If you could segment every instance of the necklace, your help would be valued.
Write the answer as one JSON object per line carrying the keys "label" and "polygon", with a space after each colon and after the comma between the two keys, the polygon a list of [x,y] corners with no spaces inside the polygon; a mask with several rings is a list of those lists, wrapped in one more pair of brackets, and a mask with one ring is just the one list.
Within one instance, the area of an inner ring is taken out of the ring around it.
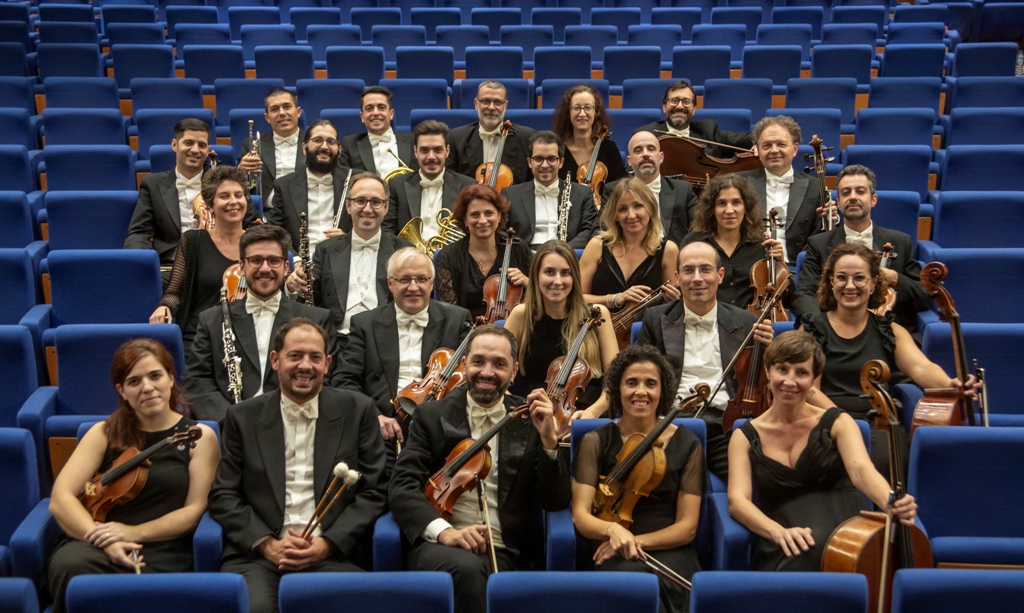
{"label": "necklace", "polygon": [[[479,269],[485,274],[489,269],[489,267],[485,267],[483,260],[479,257],[470,249],[469,252],[471,256],[475,260],[477,264]],[[495,253],[496,249],[495,245],[492,244],[489,249],[486,255],[487,256]]]}

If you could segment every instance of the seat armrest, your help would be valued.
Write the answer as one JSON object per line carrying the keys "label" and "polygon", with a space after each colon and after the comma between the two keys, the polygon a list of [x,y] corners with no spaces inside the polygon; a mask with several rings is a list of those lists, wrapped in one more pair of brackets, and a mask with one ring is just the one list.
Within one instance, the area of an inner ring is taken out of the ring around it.
{"label": "seat armrest", "polygon": [[390,511],[375,522],[373,537],[373,570],[378,572],[383,571],[402,571],[402,534]]}
{"label": "seat armrest", "polygon": [[195,572],[215,572],[219,571],[223,545],[223,528],[206,512],[202,517],[193,537],[193,551]]}
{"label": "seat armrest", "polygon": [[11,536],[10,545],[12,556],[12,575],[29,579],[38,586],[42,577],[46,561],[57,539],[63,532],[48,510],[50,498],[43,498],[21,523]]}
{"label": "seat armrest", "polygon": [[566,509],[561,511],[545,513],[546,519],[546,567],[547,571],[575,571],[576,543],[576,534],[570,509]]}

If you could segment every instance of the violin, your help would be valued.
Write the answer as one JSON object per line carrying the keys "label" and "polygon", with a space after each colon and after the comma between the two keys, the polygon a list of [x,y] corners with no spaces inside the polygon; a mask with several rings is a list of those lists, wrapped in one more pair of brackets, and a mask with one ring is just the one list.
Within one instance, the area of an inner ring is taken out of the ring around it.
{"label": "violin", "polygon": [[580,331],[565,356],[561,356],[552,361],[548,368],[545,380],[547,387],[547,393],[554,406],[554,418],[558,430],[563,433],[568,430],[570,417],[576,410],[576,401],[580,392],[587,387],[592,377],[590,367],[584,359],[577,357],[589,328],[600,326],[602,322],[600,309],[595,306],[590,307],[590,317],[580,323]]}
{"label": "violin", "polygon": [[632,512],[639,500],[650,495],[664,477],[666,470],[666,462],[663,445],[659,438],[678,415],[707,400],[711,388],[706,383],[699,383],[694,394],[669,411],[647,435],[636,433],[627,438],[616,457],[616,466],[599,482],[592,506],[592,514],[602,520],[616,523],[628,529],[633,522]]}
{"label": "violin", "polygon": [[[685,179],[693,185],[695,193],[699,196],[711,179],[720,174],[761,169],[762,164],[757,154],[750,150],[693,137],[676,136],[665,132],[656,132],[664,157],[660,170],[662,175],[669,178]],[[710,155],[706,150],[707,145],[738,151],[734,157],[726,159]]]}
{"label": "violin", "polygon": [[[241,268],[239,263],[235,263],[226,268],[222,276],[222,286],[226,290],[228,301],[234,301],[244,299],[247,294],[247,282]],[[250,226],[261,225],[265,222],[259,218],[255,218]]]}
{"label": "violin", "polygon": [[80,500],[96,522],[104,522],[109,511],[115,506],[122,505],[136,498],[146,484],[150,463],[149,458],[166,447],[174,445],[195,447],[195,442],[202,437],[202,430],[197,426],[190,426],[186,431],[177,433],[164,439],[141,452],[135,447],[126,449],[112,464],[111,468],[102,474],[98,473],[85,484]]}
{"label": "violin", "polygon": [[[824,157],[824,151],[831,151],[835,147],[823,147],[823,140],[815,133],[810,143],[814,154],[804,154],[804,161],[813,161],[813,167],[805,167],[805,172],[814,171],[816,175],[820,200],[823,207],[832,200],[826,185],[826,162],[834,162],[834,157]],[[822,219],[822,231],[832,231],[835,227],[835,220],[833,216],[833,205],[828,207]]]}
{"label": "violin", "polygon": [[[462,362],[468,348],[469,335],[468,333],[455,351],[448,348],[437,348],[430,356],[426,369],[426,373],[422,379],[409,383],[392,401],[396,416],[403,422],[408,423],[417,407],[427,402],[442,399],[454,389],[466,383]],[[476,326],[485,323],[480,316],[476,321]],[[466,327],[470,324],[465,322]]]}
{"label": "violin", "polygon": [[485,184],[499,192],[514,182],[514,177],[511,169],[501,162],[506,141],[508,137],[515,134],[510,121],[506,119],[502,126],[494,161],[480,164],[475,171],[478,183]]}
{"label": "violin", "polygon": [[[872,311],[875,315],[883,316],[888,315],[893,309],[895,305],[897,295],[895,288],[889,287],[887,290],[886,301],[880,306]],[[888,242],[884,244],[881,259],[880,266],[887,269],[891,267],[892,261],[897,255],[892,244]]]}
{"label": "violin", "polygon": [[630,344],[631,338],[632,325],[640,321],[648,308],[664,303],[663,287],[658,287],[638,302],[627,307],[612,315],[611,320],[616,336],[620,351]]}
{"label": "violin", "polygon": [[[876,613],[888,613],[891,602],[892,579],[898,568],[934,568],[934,560],[929,539],[918,526],[906,526],[894,518],[891,511],[881,512],[862,511],[859,515],[849,519],[838,526],[827,542],[823,552],[821,570],[825,572],[852,572],[865,575],[868,581],[869,601],[877,603]],[[889,498],[889,505],[905,496],[906,483],[900,449],[896,438],[902,431],[892,399],[882,386],[889,379],[890,373],[887,365],[879,360],[870,360],[861,368],[860,379],[861,387],[870,400],[877,427],[888,432],[890,481],[893,488]]]}
{"label": "violin", "polygon": [[[766,247],[766,258],[754,263],[749,272],[750,284],[755,290],[754,300],[746,307],[748,311],[759,314],[763,309],[767,299],[773,292],[781,277],[790,275],[786,266],[779,268],[776,260],[771,256],[771,247]],[[765,224],[765,237],[770,239],[777,240],[777,229],[785,223],[779,219],[782,214],[778,207],[772,209],[764,220]],[[781,321],[789,321],[789,313],[783,306],[780,301],[776,301],[770,313],[769,318],[773,323]]]}
{"label": "violin", "polygon": [[524,288],[510,283],[509,275],[512,246],[520,241],[514,235],[514,229],[510,227],[506,230],[505,248],[502,266],[499,273],[488,277],[484,282],[483,295],[486,306],[485,318],[487,323],[493,324],[495,321],[507,319],[513,307],[521,301]]}
{"label": "violin", "polygon": [[593,193],[596,208],[600,210],[602,202],[601,191],[607,180],[608,176],[608,168],[604,163],[598,160],[599,151],[604,139],[611,135],[606,125],[599,136],[597,140],[589,162],[587,166],[578,168],[576,178],[577,182],[590,186]]}

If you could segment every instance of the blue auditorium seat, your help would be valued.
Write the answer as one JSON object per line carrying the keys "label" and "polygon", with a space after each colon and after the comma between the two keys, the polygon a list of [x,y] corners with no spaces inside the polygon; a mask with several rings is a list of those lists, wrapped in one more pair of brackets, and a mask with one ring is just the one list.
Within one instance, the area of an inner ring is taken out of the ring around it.
{"label": "blue auditorium seat", "polygon": [[124,191],[63,191],[48,193],[46,197],[46,206],[50,249],[117,249],[122,247],[139,194],[134,190]]}
{"label": "blue auditorium seat", "polygon": [[131,83],[131,98],[133,113],[143,109],[158,108],[166,108],[183,109],[188,108],[203,109],[203,93],[201,80],[194,78],[179,78],[171,79],[149,78],[134,78]]}
{"label": "blue auditorium seat", "polygon": [[778,603],[785,602],[787,613],[818,613],[822,611],[833,613],[862,613],[869,608],[868,580],[862,574],[850,573],[785,572],[747,572],[707,571],[694,575],[690,609],[694,613],[736,613],[740,611],[747,613],[769,613],[776,610]]}
{"label": "blue auditorium seat", "polygon": [[295,35],[295,27],[290,24],[279,24],[266,25],[260,24],[242,25],[241,30],[241,42],[247,68],[255,68],[255,49],[259,46],[295,46],[297,43]]}
{"label": "blue auditorium seat", "polygon": [[352,23],[351,14],[351,10],[355,8],[377,8],[378,4],[377,0],[332,0],[329,2],[325,2],[342,9],[342,24]]}
{"label": "blue auditorium seat", "polygon": [[537,84],[542,84],[547,79],[580,79],[585,80],[591,78],[591,50],[585,47],[546,46],[534,48],[534,79]]}
{"label": "blue auditorium seat", "polygon": [[1013,77],[959,77],[952,88],[950,97],[949,108],[978,107],[1020,107],[1020,102],[1024,97],[1024,79]]}
{"label": "blue auditorium seat", "polygon": [[[652,9],[651,16],[651,25],[679,25],[682,30],[682,40],[687,42],[691,40],[693,27],[703,22],[701,7],[691,6],[674,8],[668,7],[657,7]],[[710,12],[707,17],[710,19]]]}
{"label": "blue auditorium seat", "polygon": [[872,221],[882,227],[893,229],[903,232],[911,238],[911,243],[915,250],[918,243],[918,222],[922,202],[921,197],[917,192],[880,189],[876,191],[878,198],[878,203],[872,211]]}
{"label": "blue auditorium seat", "polygon": [[858,114],[855,135],[857,145],[923,145],[932,146],[932,134],[938,117],[935,108],[864,108]]}
{"label": "blue auditorium seat", "polygon": [[942,77],[946,51],[946,45],[941,43],[933,44],[887,44],[879,72],[879,77]]}
{"label": "blue auditorium seat", "polygon": [[656,108],[660,107],[668,86],[675,82],[674,80],[657,78],[649,79],[630,79],[623,80],[622,91],[622,108]]}
{"label": "blue auditorium seat", "polygon": [[[0,76],[5,77],[32,77],[34,82],[35,69],[30,69],[30,57],[34,59],[37,57],[36,53],[27,54],[25,45],[19,42],[0,42]],[[0,36],[2,36],[3,23],[0,23]]]}
{"label": "blue auditorium seat", "polygon": [[117,81],[120,96],[127,99],[130,95],[131,81],[136,78],[162,78],[171,79],[175,77],[174,51],[170,45],[116,45],[111,48],[111,57],[113,62],[114,76]]}
{"label": "blue auditorium seat", "polygon": [[105,32],[109,34],[109,26],[115,24],[157,24],[157,12],[155,6],[146,4],[134,4],[132,5],[105,5],[101,7],[101,17]]}
{"label": "blue auditorium seat", "polygon": [[500,46],[517,46],[522,48],[524,52],[524,62],[527,69],[532,69],[534,64],[534,53],[536,48],[553,46],[555,42],[554,30],[553,26],[527,25],[518,26],[500,26]]}
{"label": "blue auditorium seat", "polygon": [[353,47],[340,46],[327,48],[326,61],[326,68],[329,79],[360,79],[368,86],[377,85],[385,76],[385,57],[383,48],[374,46]]}
{"label": "blue auditorium seat", "polygon": [[[649,123],[659,121],[663,119],[663,115],[660,108],[652,109],[609,109],[609,112],[612,124],[618,132],[624,135],[631,135],[640,127]],[[623,138],[622,142],[628,142],[628,138]]]}
{"label": "blue auditorium seat", "polygon": [[953,613],[966,610],[975,610],[996,613],[1009,613],[1018,609],[1020,603],[1024,598],[1024,571],[1016,570],[941,569],[901,569],[897,571],[893,582],[892,603],[892,613]]}
{"label": "blue auditorium seat", "polygon": [[552,26],[554,30],[555,43],[559,43],[564,41],[564,30],[566,26],[573,25],[580,25],[583,23],[582,14],[582,10],[578,8],[542,8],[535,8],[531,10],[531,24],[537,26]]}
{"label": "blue auditorium seat", "polygon": [[120,109],[117,84],[115,79],[104,77],[50,77],[44,81],[47,108],[79,108]]}
{"label": "blue auditorium seat", "polygon": [[1021,143],[1020,135],[1024,133],[1024,108],[953,108],[948,117],[948,126],[946,132],[946,146],[963,145],[1009,145]]}
{"label": "blue auditorium seat", "polygon": [[327,574],[295,573],[282,577],[279,590],[280,613],[303,613],[320,608],[325,601],[342,602],[347,606],[366,613],[384,613],[397,610],[410,613],[445,613],[451,611],[454,605],[453,583],[451,575],[441,572],[414,572],[334,573]]}
{"label": "blue auditorium seat", "polygon": [[297,80],[302,79],[310,79],[315,78],[313,48],[308,46],[287,45],[283,46],[271,45],[260,45],[255,48],[255,65],[258,78],[282,79],[287,87],[294,87]]}
{"label": "blue auditorium seat", "polygon": [[244,55],[241,47],[236,45],[188,45],[183,48],[183,64],[186,77],[198,79],[202,85],[204,95],[214,95],[214,83],[219,79],[245,79]]}
{"label": "blue auditorium seat", "polygon": [[42,82],[48,77],[58,76],[99,77],[103,76],[100,50],[97,44],[85,44],[41,43],[37,46],[39,77]]}
{"label": "blue auditorium seat", "polygon": [[[592,9],[590,16],[590,26],[597,27],[610,26],[616,28],[617,41],[625,42],[627,38],[628,28],[633,25],[641,25],[642,13],[639,7],[632,6],[630,7],[612,8],[600,7]],[[660,23],[655,25],[665,25]]]}
{"label": "blue auditorium seat", "polygon": [[754,124],[752,120],[751,113],[748,109],[708,109],[696,109],[694,113],[694,120],[700,120],[711,119],[717,122],[720,129],[735,132],[749,132]]}
{"label": "blue auditorium seat", "polygon": [[511,109],[506,112],[506,118],[516,124],[523,125],[538,131],[551,129],[553,112],[549,109]]}
{"label": "blue auditorium seat", "polygon": [[455,61],[454,50],[450,47],[433,45],[428,47],[420,46],[401,46],[396,49],[396,76],[400,79],[416,78],[427,79],[444,79],[449,87],[454,79]]}
{"label": "blue auditorium seat", "polygon": [[286,87],[282,79],[216,79],[214,84],[217,111],[216,120],[218,136],[227,136],[231,133],[228,128],[230,111],[235,108],[263,108],[265,98],[273,89]]}
{"label": "blue auditorium seat", "polygon": [[218,24],[218,14],[215,7],[205,6],[168,6],[165,10],[167,29],[167,35],[169,39],[176,40],[176,26],[179,24]]}
{"label": "blue auditorium seat", "polygon": [[326,108],[359,108],[362,92],[366,85],[359,79],[301,79],[296,82],[296,94],[309,124],[319,118],[321,111]]}
{"label": "blue auditorium seat", "polygon": [[98,45],[100,41],[96,22],[64,22],[42,21],[38,25],[39,35],[39,42],[44,43],[65,43]]}
{"label": "blue auditorium seat", "polygon": [[435,32],[438,26],[461,26],[461,11],[457,8],[412,8],[410,12],[411,24],[415,26],[423,26],[426,30],[427,41],[431,43],[435,42]]}
{"label": "blue auditorium seat", "polygon": [[[14,191],[0,191],[0,219],[4,219],[4,224],[0,228],[0,249],[24,249],[36,240],[35,231],[35,215],[25,193]],[[0,316],[0,325],[10,323],[9,317]],[[0,302],[0,309],[7,307]],[[16,313],[19,318],[24,313]],[[27,278],[31,280],[31,275]]]}
{"label": "blue auditorium seat", "polygon": [[853,78],[859,86],[858,93],[869,93],[869,85],[871,81],[872,64],[875,56],[875,50],[873,45],[863,44],[819,44],[815,46],[811,62],[811,78]]}
{"label": "blue auditorium seat", "polygon": [[[334,125],[340,136],[360,133],[365,131],[365,127],[360,117],[360,112],[358,108],[344,109],[339,109],[329,108],[321,110],[320,118],[328,120]],[[399,130],[396,124],[394,129]]]}
{"label": "blue auditorium seat", "polygon": [[786,104],[786,109],[803,109],[832,108],[841,111],[843,133],[852,133],[854,128],[857,85],[856,78],[817,78],[813,77],[809,79],[792,79],[787,83]]}
{"label": "blue auditorium seat", "polygon": [[338,26],[342,24],[342,18],[341,9],[334,7],[294,7],[289,12],[289,21],[295,26],[297,40],[302,41],[307,41],[308,31],[308,27],[312,25],[333,26]]}
{"label": "blue auditorium seat", "polygon": [[868,45],[874,50],[878,42],[879,31],[877,25],[873,23],[831,23],[823,26],[820,44],[833,45]]}
{"label": "blue auditorium seat", "polygon": [[708,79],[704,85],[704,108],[712,109],[731,108],[745,108],[750,110],[754,121],[759,121],[772,106],[773,85],[771,80],[765,79],[743,78],[745,79]]}
{"label": "blue auditorium seat", "polygon": [[784,95],[787,82],[791,79],[800,78],[802,58],[802,51],[799,45],[749,45],[744,48],[742,74],[744,80],[755,79],[767,79],[773,84],[772,93],[776,95]]}
{"label": "blue auditorium seat", "polygon": [[991,42],[989,43],[962,43],[957,45],[952,62],[952,77],[957,78],[966,76],[997,77],[1013,77],[1017,50],[1016,44],[1012,42]]}
{"label": "blue auditorium seat", "polygon": [[160,24],[152,23],[113,23],[106,26],[105,31],[107,45],[130,44],[160,45],[167,44],[164,27]]}
{"label": "blue auditorium seat", "polygon": [[869,108],[938,108],[941,89],[941,78],[935,77],[876,77],[871,79],[868,103]]}
{"label": "blue auditorium seat", "polygon": [[657,578],[654,574],[626,572],[530,572],[524,572],[492,574],[488,581],[487,600],[489,613],[515,613],[528,610],[538,613],[549,613],[568,610],[592,610],[652,612],[657,611],[659,590]]}
{"label": "blue auditorium seat", "polygon": [[252,120],[254,134],[268,134],[272,131],[268,122],[265,118],[265,109],[261,107],[253,108],[236,108],[231,110],[229,114],[229,120],[230,136],[233,152],[242,152],[244,142],[249,132],[249,121]]}
{"label": "blue auditorium seat", "polygon": [[878,179],[877,189],[888,190],[902,190],[918,192],[923,200],[928,194],[928,177],[932,154],[931,145],[865,145],[855,144],[847,147],[842,153],[842,162],[844,166],[852,164],[862,164],[874,170]]}
{"label": "blue auditorium seat", "polygon": [[759,7],[739,6],[731,6],[713,8],[711,12],[711,25],[732,25],[737,24],[745,26],[745,31],[746,41],[751,42],[755,41],[757,26],[761,24],[763,19],[763,12]]}
{"label": "blue auditorium seat", "polygon": [[229,26],[223,23],[215,24],[180,24],[176,30],[176,38],[174,42],[176,47],[178,56],[181,57],[184,48],[191,45],[231,45],[233,40]]}
{"label": "blue auditorium seat", "polygon": [[466,24],[471,24],[472,10],[481,7],[490,7],[498,3],[493,3],[489,0],[440,0],[436,3],[438,7],[457,8],[461,11],[461,23]]}
{"label": "blue auditorium seat", "polygon": [[793,25],[804,24],[811,26],[812,41],[821,41],[823,28],[830,20],[830,13],[819,6],[784,6],[772,9],[771,24]]}
{"label": "blue auditorium seat", "polygon": [[[1020,283],[1024,283],[1024,249],[954,248],[940,248],[933,251],[935,260],[945,264],[949,272],[944,284],[951,295],[955,296],[957,309],[962,322],[993,323],[1016,323],[1020,321],[1019,311],[1009,298],[993,299],[992,287],[1015,287]],[[918,316],[918,329],[938,320],[933,311],[926,311]]]}
{"label": "blue auditorium seat", "polygon": [[31,11],[32,5],[28,2],[5,2],[0,7],[0,20],[7,21],[19,21],[23,22],[27,25],[32,24],[34,19]]}
{"label": "blue auditorium seat", "polygon": [[601,95],[606,109],[609,109],[609,96],[610,86],[607,80],[601,79],[549,79],[542,83],[537,83],[542,98],[541,102],[542,108],[549,109],[555,109],[558,103],[567,91],[577,84],[586,84],[596,89]]}
{"label": "blue auditorium seat", "polygon": [[1003,3],[993,2],[980,6],[980,15],[978,29],[978,42],[999,41],[1019,41],[1024,39],[1024,6],[1017,2]]}
{"label": "blue auditorium seat", "polygon": [[449,109],[447,82],[441,79],[382,79],[380,84],[391,90],[394,95],[393,107],[395,111],[395,117],[394,122],[398,131],[411,131],[409,124],[409,113],[411,109]]}
{"label": "blue auditorium seat", "polygon": [[395,69],[396,53],[398,46],[417,46],[422,47],[426,45],[426,29],[422,26],[374,25],[371,34],[371,44],[384,48],[386,65],[387,69]]}
{"label": "blue auditorium seat", "polygon": [[[201,120],[213,129],[215,124],[212,110],[202,108],[168,109],[151,109],[141,109],[134,113],[135,122],[138,129],[138,155],[140,160],[148,160],[150,147],[157,144],[165,144],[169,142],[169,137],[173,138],[173,128],[180,121],[187,118],[195,118]],[[217,109],[223,112],[229,109]]]}
{"label": "blue auditorium seat", "polygon": [[37,209],[41,204],[41,195],[38,191],[36,173],[31,169],[28,151],[23,145],[0,145],[0,190],[10,190],[23,192],[29,194],[33,204]]}
{"label": "blue auditorium seat", "polygon": [[883,33],[888,22],[889,14],[885,5],[877,4],[871,4],[873,5],[834,6],[832,10],[832,18],[831,23],[851,24],[856,23],[871,23],[876,25],[879,34]]}
{"label": "blue auditorium seat", "polygon": [[888,51],[889,45],[920,44],[938,44],[944,42],[945,32],[945,25],[941,23],[899,23],[893,22],[888,26],[886,37],[886,47]]}
{"label": "blue auditorium seat", "polygon": [[291,22],[290,16],[293,11],[297,10],[314,8],[317,9],[322,8],[324,4],[321,0],[271,0],[267,5],[275,5],[280,10],[282,17],[282,22]]}
{"label": "blue auditorium seat", "polygon": [[524,50],[520,47],[488,46],[475,46],[465,48],[465,73],[466,79],[497,79],[503,81],[507,79],[520,79],[523,73],[524,61]]}
{"label": "blue auditorium seat", "polygon": [[282,23],[280,8],[269,6],[231,6],[228,10],[228,17],[226,21],[229,28],[230,36],[232,41],[241,41],[241,28],[245,25],[278,25]]}
{"label": "blue auditorium seat", "polygon": [[1019,170],[1024,167],[1024,145],[956,145],[947,147],[940,178],[940,188],[944,191],[1001,191],[1005,190],[1022,191],[1024,187]]}
{"label": "blue auditorium seat", "polygon": [[772,10],[775,3],[773,0],[726,0],[722,6],[730,7],[757,8],[761,10],[762,22],[765,23],[769,22]]}
{"label": "blue auditorium seat", "polygon": [[[682,44],[683,38],[682,27],[677,25],[642,25],[629,27],[627,41],[628,47],[643,46],[655,46],[661,50],[661,56],[662,68],[671,69],[672,56],[674,48]],[[635,75],[636,78],[649,78],[642,75]]]}
{"label": "blue auditorium seat", "polygon": [[756,44],[760,46],[777,46],[798,45],[801,49],[801,67],[806,68],[810,67],[810,53],[812,38],[812,27],[808,24],[763,24],[757,27]]}
{"label": "blue auditorium seat", "polygon": [[[441,25],[436,29],[436,46],[452,47],[454,54],[455,68],[459,70],[465,69],[465,58],[466,50],[470,47],[490,46],[488,29],[484,26],[461,25],[457,26],[449,26]],[[522,75],[521,71],[518,76]]]}
{"label": "blue auditorium seat", "polygon": [[414,127],[423,121],[428,119],[432,119],[443,122],[450,128],[456,127],[477,121],[478,117],[477,112],[473,109],[460,108],[462,109],[413,109],[410,113],[410,127]]}
{"label": "blue auditorium seat", "polygon": [[245,580],[241,575],[232,573],[151,573],[136,577],[128,574],[100,575],[83,575],[74,578],[68,585],[66,599],[68,613],[86,613],[100,610],[115,613],[130,611],[133,607],[131,603],[145,602],[159,603],[164,610],[187,610],[193,613],[248,613],[248,599]]}
{"label": "blue auditorium seat", "polygon": [[[0,472],[0,481],[4,489],[4,504],[0,513],[0,577],[10,577],[12,569],[12,553],[8,545],[12,536],[20,524],[40,502],[40,486],[36,462],[37,454],[30,432],[13,427],[0,427],[0,464],[3,468]],[[3,594],[0,598],[0,609],[7,611],[17,611],[8,607],[11,602],[6,584],[1,584]],[[29,601],[36,605],[34,589],[29,589]],[[0,579],[4,583],[14,579]]]}
{"label": "blue auditorium seat", "polygon": [[60,22],[95,22],[95,16],[92,7],[87,5],[70,3],[41,3],[38,8],[39,22],[46,22],[53,21]]}
{"label": "blue auditorium seat", "polygon": [[661,50],[655,46],[630,46],[608,48],[605,53],[603,78],[608,81],[611,87],[610,94],[615,95],[622,95],[622,85],[625,80],[633,78],[652,79],[660,79],[661,69]]}
{"label": "blue auditorium seat", "polygon": [[[507,109],[530,109],[534,108],[536,96],[533,80],[520,78],[503,78],[499,80],[506,89],[508,104]],[[453,87],[453,93],[452,108],[457,109],[464,109],[473,110],[475,97],[480,84],[491,79],[487,78],[469,78],[456,81]],[[462,124],[454,124],[449,127],[454,127]],[[410,125],[414,126],[419,122],[414,122]],[[462,123],[468,123],[476,120],[472,119],[468,122]]]}
{"label": "blue auditorium seat", "polygon": [[[491,42],[499,42],[501,39],[501,28],[504,26],[514,26],[523,25],[523,17],[519,8],[472,8],[470,23],[475,26],[484,26],[488,27]],[[552,42],[547,44],[553,44],[553,28],[552,31]]]}
{"label": "blue auditorium seat", "polygon": [[691,45],[700,47],[715,46],[728,46],[731,50],[731,62],[738,69],[742,60],[742,51],[746,44],[746,26],[739,24],[700,24],[694,26],[692,30]]}
{"label": "blue auditorium seat", "polygon": [[392,8],[400,8],[402,23],[407,25],[411,23],[411,11],[415,8],[435,8],[434,0],[389,0],[389,3]]}
{"label": "blue auditorium seat", "polygon": [[948,8],[941,4],[917,5],[898,5],[894,7],[892,20],[894,24],[919,23],[942,23],[947,26],[950,18]]}
{"label": "blue auditorium seat", "polygon": [[368,43],[371,39],[371,35],[373,26],[378,25],[383,25],[398,26],[402,24],[402,18],[401,9],[397,8],[368,8],[358,7],[352,9],[350,15],[351,23],[361,28],[363,41]]}
{"label": "blue auditorium seat", "polygon": [[[38,285],[39,276],[37,270],[38,263],[33,260],[46,255],[46,247],[42,241],[34,241],[21,248],[0,248],[0,278],[4,282],[5,299],[0,309],[0,324],[7,326],[20,325],[31,334],[32,347],[29,355],[35,355],[38,367],[31,372],[33,385],[44,382],[42,363],[42,333],[49,325],[49,307],[36,304],[42,301],[41,289]],[[7,371],[10,382],[16,381],[17,372],[13,370]],[[0,425],[14,425],[1,419]],[[27,395],[18,396],[24,400]]]}
{"label": "blue auditorium seat", "polygon": [[578,26],[567,26],[565,30],[565,46],[585,46],[591,48],[592,54],[592,68],[600,71],[603,67],[605,48],[615,48],[618,44],[618,30],[612,26],[603,26],[582,25]]}
{"label": "blue auditorium seat", "polygon": [[48,108],[42,112],[42,126],[46,139],[47,146],[56,145],[124,145],[126,141],[124,121],[120,111],[113,109],[82,109]]}
{"label": "blue auditorium seat", "polygon": [[0,145],[18,145],[23,146],[30,150],[36,150],[40,147],[30,116],[29,111],[23,108],[0,108]]}
{"label": "blue auditorium seat", "polygon": [[307,27],[306,33],[307,39],[306,43],[313,48],[315,64],[317,68],[326,68],[326,51],[329,46],[361,46],[361,32],[359,28],[350,24],[340,25],[322,25],[312,24]]}
{"label": "blue auditorium seat", "polygon": [[676,47],[673,52],[672,76],[676,79],[684,79],[690,82],[698,95],[703,95],[704,85],[708,79],[728,79],[730,75],[731,58],[732,52],[728,46],[704,46],[695,45]]}
{"label": "blue auditorium seat", "polygon": [[73,190],[131,190],[136,189],[133,151],[126,145],[49,145],[43,152],[43,159],[46,165],[48,191]]}

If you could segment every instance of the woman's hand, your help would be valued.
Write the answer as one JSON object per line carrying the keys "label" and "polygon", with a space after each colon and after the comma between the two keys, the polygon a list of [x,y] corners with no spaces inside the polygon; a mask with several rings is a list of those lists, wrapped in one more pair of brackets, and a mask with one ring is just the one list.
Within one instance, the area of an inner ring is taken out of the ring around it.
{"label": "woman's hand", "polygon": [[665,283],[661,287],[665,303],[675,301],[680,299],[681,295],[679,287],[670,281]]}
{"label": "woman's hand", "polygon": [[914,520],[916,513],[917,506],[913,496],[907,494],[892,504],[891,510],[893,514],[899,521],[905,525],[910,526],[914,524]]}
{"label": "woman's hand", "polygon": [[972,400],[976,399],[983,384],[973,375],[968,375],[967,384],[965,385],[957,378],[951,379],[949,386],[962,390],[966,396]]}
{"label": "woman's hand", "polygon": [[520,270],[516,268],[510,268],[508,274],[509,280],[513,285],[520,286],[526,286],[528,283],[528,279],[527,275]]}
{"label": "woman's hand", "polygon": [[[137,543],[120,541],[107,546],[103,550],[107,555],[111,562],[115,565],[134,570],[135,564],[131,557],[131,553],[134,549],[141,552],[142,545]],[[138,559],[140,567],[144,567],[143,557],[140,552]]]}
{"label": "woman's hand", "polygon": [[788,558],[808,550],[815,545],[810,528],[804,527],[780,528],[780,529],[772,534],[772,540],[781,547]]}
{"label": "woman's hand", "polygon": [[154,311],[149,319],[149,323],[156,324],[171,323],[171,313],[169,308],[165,306],[158,306]]}
{"label": "woman's hand", "polygon": [[610,524],[606,531],[609,539],[600,545],[594,555],[594,563],[599,565],[617,555],[629,560],[639,559],[639,549],[636,538],[632,533],[618,524]]}
{"label": "woman's hand", "polygon": [[627,304],[639,302],[652,292],[648,286],[642,285],[636,285],[627,289],[619,294],[618,303],[621,306]]}
{"label": "woman's hand", "polygon": [[135,527],[126,525],[116,522],[111,522],[107,523],[98,523],[85,535],[84,540],[101,549],[104,549],[113,544],[119,542],[134,542],[139,540],[139,534]]}
{"label": "woman's hand", "polygon": [[782,242],[778,240],[766,238],[761,244],[767,249],[770,249],[770,254],[772,258],[778,261],[783,261],[784,255]]}

